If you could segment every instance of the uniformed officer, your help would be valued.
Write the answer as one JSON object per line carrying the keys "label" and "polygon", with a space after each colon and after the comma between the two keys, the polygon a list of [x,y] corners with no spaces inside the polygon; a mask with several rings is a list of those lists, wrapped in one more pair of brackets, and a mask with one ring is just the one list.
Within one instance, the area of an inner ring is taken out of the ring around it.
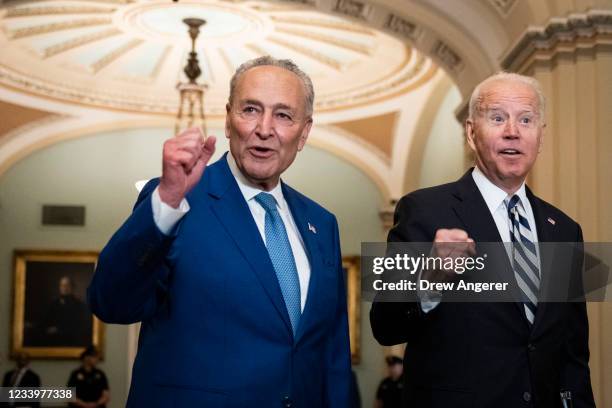
{"label": "uniformed officer", "polygon": [[388,368],[389,374],[380,384],[377,390],[375,408],[401,408],[403,385],[401,378],[403,371],[403,362],[401,358],[396,356],[388,356],[386,360]]}
{"label": "uniformed officer", "polygon": [[100,369],[96,368],[99,358],[98,352],[94,346],[89,346],[81,355],[82,365],[71,373],[67,386],[76,388],[76,401],[70,404],[70,407],[89,408],[105,408],[110,398],[108,383],[106,376]]}

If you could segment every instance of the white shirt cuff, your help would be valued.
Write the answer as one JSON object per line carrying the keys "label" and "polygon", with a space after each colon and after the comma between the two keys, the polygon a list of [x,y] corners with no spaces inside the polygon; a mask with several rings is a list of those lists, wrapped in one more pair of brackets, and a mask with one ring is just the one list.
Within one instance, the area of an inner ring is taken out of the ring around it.
{"label": "white shirt cuff", "polygon": [[437,307],[440,304],[442,296],[439,292],[425,291],[420,291],[418,295],[420,300],[420,306],[423,312],[426,314]]}
{"label": "white shirt cuff", "polygon": [[[427,290],[417,290],[417,294],[419,299],[420,306],[422,311],[426,314],[436,308],[440,304],[443,295],[439,292]],[[418,279],[420,282],[422,275],[422,269],[419,273]]]}
{"label": "white shirt cuff", "polygon": [[162,201],[158,191],[159,187],[157,187],[154,191],[151,197],[151,200],[154,221],[158,229],[165,235],[169,235],[172,230],[175,226],[190,209],[190,207],[186,199],[184,198],[176,209],[170,206]]}

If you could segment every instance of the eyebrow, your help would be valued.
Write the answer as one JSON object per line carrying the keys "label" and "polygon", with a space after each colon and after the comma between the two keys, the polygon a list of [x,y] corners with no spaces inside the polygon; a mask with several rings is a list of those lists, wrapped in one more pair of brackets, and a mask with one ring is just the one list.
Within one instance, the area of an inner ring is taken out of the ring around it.
{"label": "eyebrow", "polygon": [[[481,110],[484,112],[492,112],[498,111],[506,113],[508,112],[503,108],[499,106],[491,106]],[[519,114],[523,114],[528,113],[533,114],[537,114],[537,110],[533,109],[525,109],[520,111],[519,110]]]}
{"label": "eyebrow", "polygon": [[[262,107],[265,105],[261,102],[257,100],[251,99],[247,99],[240,101],[240,106],[249,105],[256,105]],[[280,109],[285,109],[295,113],[296,109],[284,103],[278,103],[274,105],[271,107],[275,110]]]}
{"label": "eyebrow", "polygon": [[296,109],[286,104],[282,103],[278,103],[273,106],[275,110],[276,109],[285,109],[293,112],[293,111],[297,110]]}
{"label": "eyebrow", "polygon": [[250,99],[247,99],[239,101],[239,103],[241,106],[248,105],[253,105],[262,106],[264,105],[260,102],[256,100]]}

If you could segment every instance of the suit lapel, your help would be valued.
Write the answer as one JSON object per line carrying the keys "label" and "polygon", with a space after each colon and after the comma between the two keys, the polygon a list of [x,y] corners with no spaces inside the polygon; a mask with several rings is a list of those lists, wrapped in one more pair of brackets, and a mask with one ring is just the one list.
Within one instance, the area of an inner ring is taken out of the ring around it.
{"label": "suit lapel", "polygon": [[501,238],[498,231],[494,220],[486,204],[486,203],[474,181],[470,170],[458,181],[455,197],[458,199],[454,206],[455,212],[473,239],[477,242],[500,242]]}
{"label": "suit lapel", "polygon": [[211,209],[233,240],[245,258],[251,266],[258,279],[283,320],[289,332],[292,333],[291,323],[288,314],[282,295],[276,274],[261,236],[247,204],[230,170],[225,156],[206,170],[209,182],[209,189],[208,194],[213,197],[211,204]]}
{"label": "suit lapel", "polygon": [[[455,196],[457,200],[454,206],[454,210],[464,225],[470,236],[477,243],[501,243],[502,240],[492,215],[481,193],[474,181],[470,170],[458,181]],[[499,282],[508,282],[514,299],[520,299],[519,290],[507,253],[503,244],[498,247],[496,245],[492,247],[497,250],[493,257],[489,254],[490,259],[499,259],[504,261],[500,262],[500,268],[494,268],[493,273],[498,275]],[[528,326],[528,322],[523,309],[523,305],[517,302],[513,302],[524,323]]]}
{"label": "suit lapel", "polygon": [[298,341],[308,327],[311,320],[314,316],[313,308],[317,301],[318,288],[321,283],[321,272],[323,267],[321,254],[316,239],[316,225],[312,224],[314,220],[309,219],[309,214],[308,207],[295,191],[283,183],[282,185],[284,197],[288,204],[293,218],[304,243],[307,256],[309,261],[311,273],[307,293],[306,302],[297,332],[295,341]]}
{"label": "suit lapel", "polygon": [[[533,209],[536,228],[539,243],[551,242],[555,241],[554,236],[554,224],[547,221],[549,217],[544,208],[540,199],[534,196],[530,189],[527,188],[527,196]],[[554,259],[554,254],[550,252],[553,247],[540,245],[539,247],[541,280],[540,289],[540,299],[549,286],[552,278],[551,273],[553,272],[552,263]],[[534,332],[538,328],[542,321],[542,317],[545,313],[548,307],[548,302],[539,302],[533,327]]]}

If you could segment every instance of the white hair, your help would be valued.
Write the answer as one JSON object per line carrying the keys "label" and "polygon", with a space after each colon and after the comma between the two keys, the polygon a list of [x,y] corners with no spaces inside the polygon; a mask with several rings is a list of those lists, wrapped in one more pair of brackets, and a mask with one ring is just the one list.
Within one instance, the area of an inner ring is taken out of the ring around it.
{"label": "white hair", "polygon": [[305,110],[307,116],[311,116],[313,112],[314,96],[314,90],[312,82],[309,76],[304,72],[292,61],[288,59],[277,59],[267,55],[247,61],[238,67],[230,81],[229,105],[232,105],[235,91],[239,79],[247,70],[260,66],[273,66],[283,68],[295,74],[301,81],[304,87],[305,95]]}
{"label": "white hair", "polygon": [[492,82],[501,81],[510,81],[519,82],[529,86],[534,90],[538,98],[539,119],[544,123],[545,107],[546,101],[539,81],[532,77],[526,76],[519,74],[502,71],[490,76],[477,85],[473,91],[469,103],[469,119],[473,121],[482,101],[481,90],[484,86]]}

